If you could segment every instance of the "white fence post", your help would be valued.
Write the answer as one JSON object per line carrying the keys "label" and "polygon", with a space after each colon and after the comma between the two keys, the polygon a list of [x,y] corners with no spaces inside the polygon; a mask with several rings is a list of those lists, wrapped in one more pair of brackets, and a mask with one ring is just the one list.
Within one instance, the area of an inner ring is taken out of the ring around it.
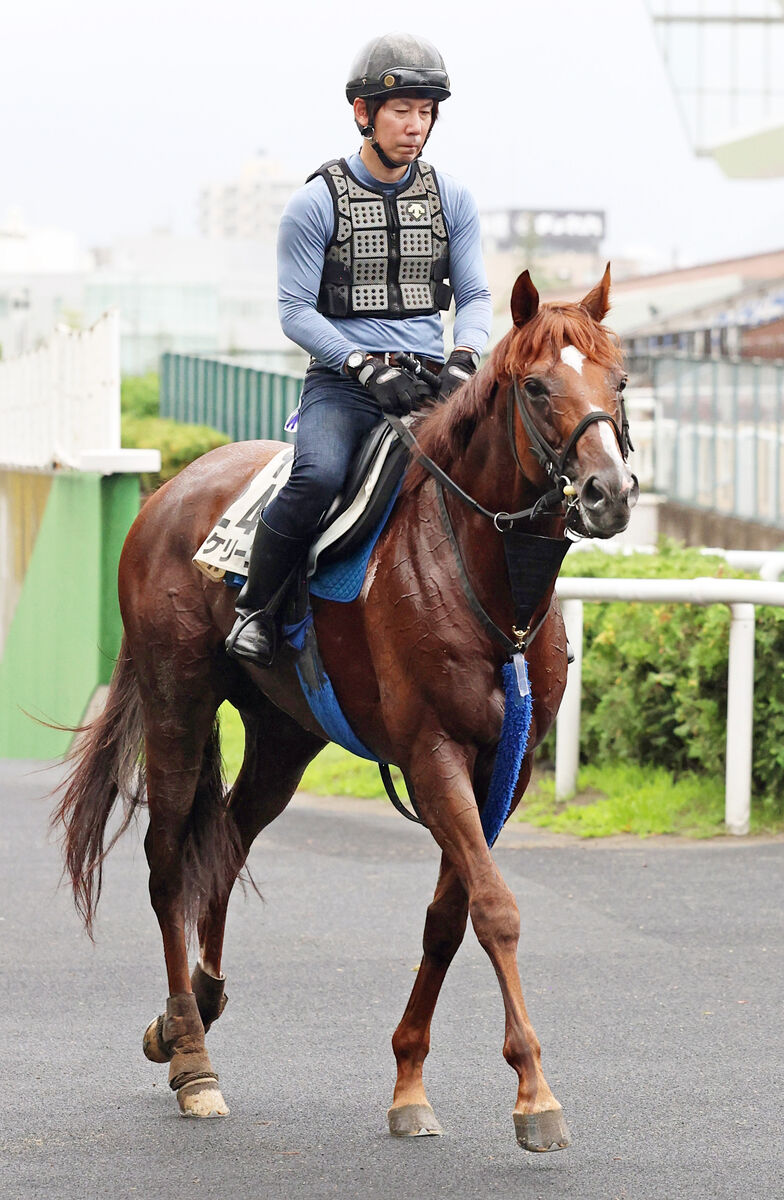
{"label": "white fence post", "polygon": [[578,599],[568,599],[561,602],[567,635],[575,656],[574,661],[568,668],[567,683],[563,699],[557,716],[556,732],[555,796],[557,800],[564,800],[573,796],[577,789],[579,760],[580,719],[582,675],[583,637],[583,601]]}
{"label": "white fence post", "polygon": [[[784,608],[784,584],[757,580],[707,578],[685,579],[595,578],[562,577],[557,581],[556,590],[566,618],[569,603],[574,600],[673,603],[708,605],[718,603],[727,604],[731,610],[729,649],[725,792],[725,820],[728,833],[746,835],[750,822],[754,680],[755,605],[764,605]],[[572,793],[576,786],[579,731],[579,704],[569,693],[580,681],[576,662],[572,668],[561,711],[567,714],[562,724],[560,713],[557,725],[556,765],[556,795],[562,798]],[[582,640],[570,634],[576,652],[580,651]]]}
{"label": "white fence post", "polygon": [[725,802],[725,821],[728,832],[740,836],[748,833],[750,820],[754,682],[755,612],[753,604],[739,603],[730,605],[731,621],[729,641],[727,731],[726,748]]}

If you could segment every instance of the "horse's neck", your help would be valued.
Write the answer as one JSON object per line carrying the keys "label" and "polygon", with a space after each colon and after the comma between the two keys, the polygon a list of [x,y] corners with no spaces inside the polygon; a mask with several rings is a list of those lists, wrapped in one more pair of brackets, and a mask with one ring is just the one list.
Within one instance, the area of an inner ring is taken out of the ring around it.
{"label": "horse's neck", "polygon": [[[512,512],[531,507],[547,488],[524,477],[514,460],[507,432],[506,414],[502,403],[495,407],[477,426],[465,451],[450,467],[449,474],[467,493],[492,512]],[[478,514],[446,492],[445,499],[463,563],[477,597],[488,615],[504,630],[510,632],[514,613],[504,552],[503,538],[488,519]],[[548,536],[559,536],[563,525],[557,518],[547,517],[526,524],[526,531]]]}

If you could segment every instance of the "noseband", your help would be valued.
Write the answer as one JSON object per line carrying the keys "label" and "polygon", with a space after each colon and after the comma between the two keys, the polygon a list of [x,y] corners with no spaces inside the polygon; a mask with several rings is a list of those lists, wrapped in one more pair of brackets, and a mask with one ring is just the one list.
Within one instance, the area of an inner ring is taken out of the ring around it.
{"label": "noseband", "polygon": [[[571,503],[576,502],[575,488],[566,472],[567,462],[581,436],[591,424],[600,421],[607,421],[612,425],[624,462],[628,460],[629,451],[634,449],[629,434],[629,426],[622,392],[620,396],[621,420],[620,428],[612,415],[602,410],[592,411],[582,418],[575,427],[559,455],[538,430],[524,401],[518,380],[513,377],[513,391],[516,407],[529,442],[532,453],[547,474],[550,481],[560,488],[562,497],[571,496],[575,498]],[[514,459],[519,470],[524,475],[524,470],[518,454],[514,433],[514,407],[507,404],[507,431]]]}

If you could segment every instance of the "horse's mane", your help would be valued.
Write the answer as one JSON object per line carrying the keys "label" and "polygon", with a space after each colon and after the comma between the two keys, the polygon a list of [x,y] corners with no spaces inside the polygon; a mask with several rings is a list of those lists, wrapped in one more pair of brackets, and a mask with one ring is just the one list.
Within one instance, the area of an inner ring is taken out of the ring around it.
{"label": "horse's mane", "polygon": [[[622,361],[622,351],[615,335],[600,324],[579,303],[543,304],[532,319],[519,328],[514,328],[498,343],[484,367],[456,392],[454,396],[423,416],[415,428],[418,442],[426,454],[445,470],[464,453],[477,425],[488,412],[498,385],[502,380],[524,375],[527,365],[543,360],[555,363],[565,345],[572,345],[589,360],[607,368],[617,365]],[[425,469],[415,462],[407,474],[403,490],[411,491],[419,487],[427,476]]]}

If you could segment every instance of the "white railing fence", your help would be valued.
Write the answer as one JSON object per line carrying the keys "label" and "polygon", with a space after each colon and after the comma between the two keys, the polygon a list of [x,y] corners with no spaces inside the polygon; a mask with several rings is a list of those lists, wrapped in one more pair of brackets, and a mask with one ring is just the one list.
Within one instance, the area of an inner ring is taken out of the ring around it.
{"label": "white railing fence", "polygon": [[0,362],[0,467],[9,469],[48,470],[59,467],[103,470],[107,456],[119,456],[123,464],[112,469],[155,470],[155,466],[131,464],[128,453],[120,454],[120,370],[118,313],[111,309],[87,331],[75,331],[62,327],[55,330],[46,345],[18,358]]}
{"label": "white railing fence", "polygon": [[784,606],[784,584],[765,581],[709,578],[685,580],[589,578],[562,577],[556,586],[575,659],[569,670],[566,689],[557,720],[555,790],[558,799],[569,799],[576,791],[579,760],[580,714],[582,682],[583,603],[587,601],[610,601],[707,604],[723,603],[729,605],[731,616],[729,645],[725,788],[725,822],[728,833],[747,835],[750,823],[754,681],[754,643],[755,605]]}

